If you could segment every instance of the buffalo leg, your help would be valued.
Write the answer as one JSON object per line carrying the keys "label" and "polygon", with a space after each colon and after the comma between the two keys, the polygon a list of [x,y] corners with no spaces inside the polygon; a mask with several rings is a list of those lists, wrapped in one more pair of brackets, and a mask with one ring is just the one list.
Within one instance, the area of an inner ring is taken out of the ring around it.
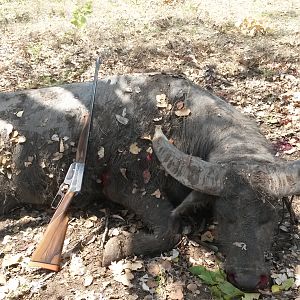
{"label": "buffalo leg", "polygon": [[142,233],[122,235],[111,238],[107,243],[104,250],[103,259],[103,265],[108,265],[112,262],[134,254],[139,255],[148,255],[162,252],[171,249],[180,239],[182,236],[173,230],[168,226],[171,213],[173,208],[170,202],[165,199],[157,199],[153,196],[143,195],[141,193],[132,195],[125,192],[120,197],[119,189],[117,193],[111,184],[110,186],[104,190],[108,197],[115,202],[119,203],[132,210],[154,231],[150,234]]}

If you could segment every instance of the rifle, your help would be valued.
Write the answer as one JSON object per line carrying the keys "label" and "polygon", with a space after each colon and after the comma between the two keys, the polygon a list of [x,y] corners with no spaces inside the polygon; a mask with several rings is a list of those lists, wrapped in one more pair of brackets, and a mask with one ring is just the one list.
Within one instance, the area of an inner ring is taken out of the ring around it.
{"label": "rifle", "polygon": [[[75,161],[70,166],[63,182],[60,186],[51,206],[56,210],[45,232],[41,241],[32,255],[29,266],[34,267],[38,267],[58,272],[60,269],[61,254],[66,233],[69,219],[67,214],[67,210],[73,197],[77,195],[81,190],[88,144],[89,136],[91,125],[92,116],[97,84],[100,63],[100,59],[97,57],[92,90],[92,97],[90,107],[86,114],[83,117],[83,127],[79,139]],[[59,201],[57,205],[54,208],[54,204]]]}

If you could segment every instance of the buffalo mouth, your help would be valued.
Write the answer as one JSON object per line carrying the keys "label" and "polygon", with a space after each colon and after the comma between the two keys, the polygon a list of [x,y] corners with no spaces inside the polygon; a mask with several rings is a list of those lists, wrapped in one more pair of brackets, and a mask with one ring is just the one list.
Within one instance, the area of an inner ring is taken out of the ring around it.
{"label": "buffalo mouth", "polygon": [[256,291],[260,289],[264,289],[268,287],[270,282],[269,277],[265,272],[254,273],[248,272],[236,272],[230,271],[232,272],[227,272],[227,280],[235,286],[240,289],[247,292],[251,292]]}

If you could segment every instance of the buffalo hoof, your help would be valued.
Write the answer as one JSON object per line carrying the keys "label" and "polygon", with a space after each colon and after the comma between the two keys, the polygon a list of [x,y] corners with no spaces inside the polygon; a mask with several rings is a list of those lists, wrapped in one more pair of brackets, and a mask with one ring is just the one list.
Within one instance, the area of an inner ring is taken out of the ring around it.
{"label": "buffalo hoof", "polygon": [[112,238],[107,242],[104,249],[102,262],[102,266],[106,266],[110,265],[112,261],[117,261],[131,255],[133,255],[132,244],[132,237],[131,235],[127,236],[121,235]]}

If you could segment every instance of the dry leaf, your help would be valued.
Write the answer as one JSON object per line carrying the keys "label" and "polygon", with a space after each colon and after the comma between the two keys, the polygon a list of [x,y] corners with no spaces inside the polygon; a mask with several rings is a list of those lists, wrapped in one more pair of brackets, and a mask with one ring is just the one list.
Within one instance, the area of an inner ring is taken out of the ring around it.
{"label": "dry leaf", "polygon": [[125,93],[132,93],[133,91],[131,87],[126,87],[124,90]]}
{"label": "dry leaf", "polygon": [[149,134],[150,135],[145,135],[141,136],[141,139],[152,141],[151,135]]}
{"label": "dry leaf", "polygon": [[129,151],[133,154],[135,155],[139,154],[139,153],[142,149],[138,147],[137,143],[136,142],[132,144],[131,143]]}
{"label": "dry leaf", "polygon": [[84,275],[85,271],[85,267],[83,263],[83,259],[75,254],[73,254],[71,258],[71,260],[69,270],[70,274],[73,276],[79,275],[80,276]]}
{"label": "dry leaf", "polygon": [[41,169],[42,168],[45,168],[46,166],[45,162],[43,160],[40,164]]}
{"label": "dry leaf", "polygon": [[63,153],[57,152],[53,154],[53,158],[52,159],[53,161],[57,161],[61,159],[63,157]]}
{"label": "dry leaf", "polygon": [[2,286],[6,284],[6,279],[5,275],[4,275],[0,273],[0,285],[2,285]]}
{"label": "dry leaf", "polygon": [[121,260],[117,262],[112,262],[110,266],[109,267],[110,270],[115,274],[121,274],[124,268],[123,265],[124,265],[124,261],[122,260]]}
{"label": "dry leaf", "polygon": [[184,108],[184,102],[182,101],[180,101],[176,103],[176,106],[177,110],[180,110]]}
{"label": "dry leaf", "polygon": [[6,174],[9,180],[10,179],[12,178],[12,171],[9,169],[8,169]]}
{"label": "dry leaf", "polygon": [[112,263],[109,267],[110,270],[112,271],[114,279],[115,280],[122,283],[124,285],[130,287],[132,287],[130,280],[132,280],[134,277],[130,270],[131,269],[126,268],[131,264],[126,263],[122,260],[118,262],[112,262]]}
{"label": "dry leaf", "polygon": [[148,291],[149,292],[150,291],[150,287],[144,282],[142,282],[142,288],[144,291]]}
{"label": "dry leaf", "polygon": [[210,231],[207,231],[201,235],[201,241],[206,242],[212,242],[214,239],[214,237]]}
{"label": "dry leaf", "polygon": [[161,268],[162,268],[168,271],[169,270],[172,268],[172,265],[170,261],[168,260],[160,260],[160,264]]}
{"label": "dry leaf", "polygon": [[22,256],[21,254],[17,254],[13,255],[8,254],[4,256],[2,263],[2,268],[8,267],[14,265],[15,265],[21,262],[22,260]]}
{"label": "dry leaf", "polygon": [[113,218],[121,220],[125,222],[125,219],[119,215],[115,214],[112,215]]}
{"label": "dry leaf", "polygon": [[120,230],[118,228],[114,228],[113,230],[112,228],[110,235],[112,236],[116,236],[120,235]]}
{"label": "dry leaf", "polygon": [[156,117],[158,118],[154,118],[153,121],[157,122],[162,120],[162,117]]}
{"label": "dry leaf", "polygon": [[169,299],[176,300],[180,300],[184,299],[183,290],[183,289],[182,285],[174,283],[172,286],[172,289],[170,293],[169,294]]}
{"label": "dry leaf", "polygon": [[26,141],[26,137],[24,136],[18,136],[17,141],[19,144],[25,143]]}
{"label": "dry leaf", "polygon": [[139,269],[143,268],[143,262],[141,261],[132,261],[134,262],[129,262],[127,266],[128,269],[135,271]]}
{"label": "dry leaf", "polygon": [[58,134],[53,134],[51,138],[52,141],[58,142],[59,141],[59,137]]}
{"label": "dry leaf", "polygon": [[159,189],[158,189],[153,193],[150,195],[154,196],[159,199],[160,197],[161,199],[161,193]]}
{"label": "dry leaf", "polygon": [[91,220],[87,220],[84,224],[84,227],[87,228],[91,228],[95,225],[94,224]]}
{"label": "dry leaf", "polygon": [[28,166],[32,165],[32,162],[26,161],[25,163],[24,161],[24,165],[27,169]]}
{"label": "dry leaf", "polygon": [[59,152],[63,153],[65,149],[64,147],[63,140],[64,139],[60,139]]}
{"label": "dry leaf", "polygon": [[148,279],[146,282],[147,286],[151,289],[157,287],[158,286],[158,282],[153,279]]}
{"label": "dry leaf", "polygon": [[125,270],[125,273],[123,274],[114,275],[114,280],[115,280],[121,283],[126,286],[130,287],[134,286],[132,285],[130,279],[131,281],[134,277],[134,276],[131,272],[130,270]]}
{"label": "dry leaf", "polygon": [[115,116],[118,122],[124,125],[127,125],[129,121],[130,120],[126,118],[117,114]]}
{"label": "dry leaf", "polygon": [[147,269],[148,273],[153,276],[154,276],[154,277],[159,275],[161,271],[161,269],[158,263],[156,262],[150,262],[152,263],[148,264]]}
{"label": "dry leaf", "polygon": [[87,275],[84,279],[84,286],[86,287],[91,285],[93,281],[93,276],[89,275]]}
{"label": "dry leaf", "polygon": [[234,242],[233,245],[235,245],[235,246],[240,248],[245,251],[247,251],[247,244],[243,242]]}
{"label": "dry leaf", "polygon": [[10,235],[6,235],[3,237],[2,244],[4,245],[10,242],[11,242],[12,237]]}
{"label": "dry leaf", "polygon": [[6,126],[2,129],[1,127],[1,134],[3,134],[5,138],[9,138],[9,135],[12,133],[13,129],[13,125],[11,124],[6,124],[6,122],[4,126]]}
{"label": "dry leaf", "polygon": [[97,216],[92,216],[88,218],[90,220],[94,222],[96,222],[98,220]]}
{"label": "dry leaf", "polygon": [[175,115],[179,117],[182,117],[190,115],[191,111],[189,108],[182,108],[184,109],[177,110],[175,111]]}
{"label": "dry leaf", "polygon": [[165,94],[159,94],[161,95],[156,95],[156,99],[157,103],[156,106],[160,108],[167,108],[168,106],[168,104],[167,99]]}
{"label": "dry leaf", "polygon": [[148,147],[146,150],[147,153],[152,154],[153,152],[153,151],[152,147]]}
{"label": "dry leaf", "polygon": [[284,151],[284,153],[290,155],[297,151],[297,149],[298,148],[294,147],[289,150]]}
{"label": "dry leaf", "polygon": [[7,283],[6,286],[7,287],[9,291],[15,291],[19,288],[20,284],[20,281],[18,277],[12,277],[14,278],[10,278]]}
{"label": "dry leaf", "polygon": [[104,157],[104,150],[105,150],[103,146],[101,146],[98,151],[97,154],[99,159],[105,158]]}
{"label": "dry leaf", "polygon": [[15,129],[12,133],[12,138],[16,138],[19,134],[20,133],[16,130]]}

